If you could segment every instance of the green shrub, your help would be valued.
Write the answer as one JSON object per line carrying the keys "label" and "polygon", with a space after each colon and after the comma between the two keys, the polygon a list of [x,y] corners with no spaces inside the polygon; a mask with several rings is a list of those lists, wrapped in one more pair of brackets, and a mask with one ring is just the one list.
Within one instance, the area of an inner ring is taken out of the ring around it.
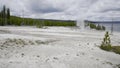
{"label": "green shrub", "polygon": [[88,24],[90,25],[90,28],[95,29],[96,29],[96,25],[92,23]]}
{"label": "green shrub", "polygon": [[107,51],[110,51],[112,47],[110,46],[112,45],[104,46],[106,45],[101,45],[100,48]]}

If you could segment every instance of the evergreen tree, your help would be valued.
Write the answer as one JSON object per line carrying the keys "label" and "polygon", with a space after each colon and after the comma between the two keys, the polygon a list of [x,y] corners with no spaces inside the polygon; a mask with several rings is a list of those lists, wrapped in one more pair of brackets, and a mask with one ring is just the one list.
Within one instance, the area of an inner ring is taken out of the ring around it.
{"label": "evergreen tree", "polygon": [[0,13],[1,20],[0,25],[2,25],[2,27],[5,23],[4,24],[6,15],[6,8],[4,4],[3,8]]}
{"label": "evergreen tree", "polygon": [[8,25],[12,25],[10,23],[10,10],[11,9],[7,8],[7,21]]}
{"label": "evergreen tree", "polygon": [[102,30],[105,30],[106,29],[105,26],[102,26]]}
{"label": "evergreen tree", "polygon": [[7,19],[10,19],[10,9],[8,7],[7,12]]}
{"label": "evergreen tree", "polygon": [[102,30],[100,25],[98,24],[99,25],[95,28],[98,30]]}
{"label": "evergreen tree", "polygon": [[0,19],[2,15],[1,14],[1,10],[0,13]]}
{"label": "evergreen tree", "polygon": [[3,9],[3,18],[7,17],[6,16],[6,6],[4,4]]}
{"label": "evergreen tree", "polygon": [[104,37],[101,45],[100,48],[104,50],[110,51],[112,49],[110,37],[108,32],[106,32],[105,37]]}
{"label": "evergreen tree", "polygon": [[6,23],[6,6],[4,4],[2,12],[3,24],[1,25],[5,25]]}

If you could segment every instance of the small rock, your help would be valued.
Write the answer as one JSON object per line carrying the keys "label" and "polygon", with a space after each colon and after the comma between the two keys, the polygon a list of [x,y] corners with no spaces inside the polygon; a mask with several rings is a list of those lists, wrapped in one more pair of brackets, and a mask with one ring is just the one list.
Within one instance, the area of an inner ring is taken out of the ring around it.
{"label": "small rock", "polygon": [[99,59],[95,59],[98,61],[99,61]]}
{"label": "small rock", "polygon": [[11,60],[9,63],[13,63]]}
{"label": "small rock", "polygon": [[120,64],[117,64],[116,67],[120,68]]}
{"label": "small rock", "polygon": [[85,53],[82,53],[82,55],[85,55]]}
{"label": "small rock", "polygon": [[89,43],[86,44],[89,45]]}
{"label": "small rock", "polygon": [[24,54],[24,53],[21,54],[23,58]]}
{"label": "small rock", "polygon": [[50,59],[49,58],[45,60],[47,61],[46,62]]}
{"label": "small rock", "polygon": [[79,54],[76,54],[76,56],[79,56]]}
{"label": "small rock", "polygon": [[78,45],[81,46],[81,44]]}
{"label": "small rock", "polygon": [[58,58],[57,57],[53,57],[53,59],[58,60]]}
{"label": "small rock", "polygon": [[94,50],[92,47],[91,50]]}
{"label": "small rock", "polygon": [[37,57],[40,57],[38,54]]}
{"label": "small rock", "polygon": [[105,62],[108,64],[113,65],[111,62]]}
{"label": "small rock", "polygon": [[93,44],[96,46],[96,43]]}
{"label": "small rock", "polygon": [[65,54],[68,55],[70,54]]}

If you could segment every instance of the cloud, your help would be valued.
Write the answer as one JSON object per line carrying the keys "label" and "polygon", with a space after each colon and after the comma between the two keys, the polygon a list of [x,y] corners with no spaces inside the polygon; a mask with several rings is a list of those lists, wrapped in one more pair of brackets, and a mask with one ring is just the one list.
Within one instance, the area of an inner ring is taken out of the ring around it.
{"label": "cloud", "polygon": [[120,9],[119,7],[120,5],[120,1],[116,0],[101,0],[97,1],[93,6],[92,5],[88,12],[88,16],[89,18],[87,19],[92,20],[99,20],[97,21],[101,20],[99,21],[104,20],[119,20],[118,17],[120,17],[120,11],[119,13]]}
{"label": "cloud", "polygon": [[[50,3],[46,0],[43,1],[39,0],[40,1],[36,0],[31,0],[33,1],[27,1],[28,4],[25,5],[28,10],[34,13],[48,13],[57,12],[61,12],[63,10],[61,9],[56,7],[52,4]],[[47,4],[47,2],[48,2],[48,3]]]}
{"label": "cloud", "polygon": [[24,12],[25,17],[38,18],[55,19],[64,19],[79,20],[83,19],[94,20],[109,20],[113,19],[115,20],[119,20],[120,16],[120,1],[118,0],[0,0],[0,9],[2,9],[2,7],[1,6],[5,4],[5,5],[11,9],[12,15],[21,16],[22,16]]}

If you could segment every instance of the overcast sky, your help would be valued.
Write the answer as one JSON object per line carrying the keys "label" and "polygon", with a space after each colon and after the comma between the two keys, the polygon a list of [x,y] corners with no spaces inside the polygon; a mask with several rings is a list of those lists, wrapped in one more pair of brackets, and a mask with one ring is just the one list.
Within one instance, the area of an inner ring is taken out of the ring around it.
{"label": "overcast sky", "polygon": [[17,16],[22,16],[24,11],[24,16],[27,17],[33,18],[37,18],[54,19],[58,19],[75,20],[87,19],[90,20],[101,20],[99,21],[104,20],[119,20],[120,18],[120,0],[0,0],[0,9],[2,9],[2,6],[5,5],[11,9],[11,14]]}

